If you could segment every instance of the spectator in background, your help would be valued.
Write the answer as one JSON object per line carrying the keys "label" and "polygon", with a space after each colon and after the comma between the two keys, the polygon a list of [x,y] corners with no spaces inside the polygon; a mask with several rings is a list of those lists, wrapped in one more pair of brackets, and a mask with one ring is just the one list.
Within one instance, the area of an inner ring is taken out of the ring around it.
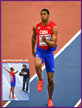
{"label": "spectator in background", "polygon": [[21,67],[23,67],[19,75],[22,76],[23,76],[23,84],[22,91],[24,91],[25,89],[25,85],[26,83],[26,91],[28,94],[29,81],[29,70],[25,64],[23,64],[23,66]]}

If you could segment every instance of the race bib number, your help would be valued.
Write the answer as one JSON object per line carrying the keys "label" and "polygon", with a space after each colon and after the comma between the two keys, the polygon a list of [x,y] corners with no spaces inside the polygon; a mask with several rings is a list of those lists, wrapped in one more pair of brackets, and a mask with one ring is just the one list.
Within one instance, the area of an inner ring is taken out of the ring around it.
{"label": "race bib number", "polygon": [[14,77],[10,76],[10,81],[13,82],[13,78]]}
{"label": "race bib number", "polygon": [[[42,42],[42,37],[43,35],[39,35],[39,42],[40,46],[48,46],[43,40]],[[45,36],[47,40],[51,41],[51,35],[44,35]]]}

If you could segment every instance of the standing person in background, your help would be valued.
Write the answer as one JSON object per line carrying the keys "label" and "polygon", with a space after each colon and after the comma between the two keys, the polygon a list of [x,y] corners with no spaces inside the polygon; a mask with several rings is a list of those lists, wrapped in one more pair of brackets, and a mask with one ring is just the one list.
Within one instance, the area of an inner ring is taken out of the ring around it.
{"label": "standing person in background", "polygon": [[14,72],[14,68],[12,67],[11,66],[10,71],[8,70],[4,67],[4,68],[10,75],[10,83],[11,85],[10,89],[9,98],[11,97],[11,91],[12,93],[12,98],[16,98],[16,96],[14,96],[14,89],[16,84],[16,80],[15,75],[18,71]]}
{"label": "standing person in background", "polygon": [[23,84],[22,91],[24,91],[25,87],[25,83],[26,85],[26,91],[28,94],[29,81],[29,70],[25,64],[23,64],[23,66],[21,67],[23,67],[19,75],[22,76],[23,76]]}

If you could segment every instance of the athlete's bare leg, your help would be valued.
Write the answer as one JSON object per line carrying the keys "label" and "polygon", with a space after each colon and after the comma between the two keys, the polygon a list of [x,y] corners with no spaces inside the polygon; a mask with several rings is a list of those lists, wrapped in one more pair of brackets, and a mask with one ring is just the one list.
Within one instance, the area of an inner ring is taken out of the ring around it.
{"label": "athlete's bare leg", "polygon": [[14,87],[12,87],[12,97],[14,97]]}
{"label": "athlete's bare leg", "polygon": [[47,72],[49,73],[47,73],[48,83],[48,89],[49,99],[53,99],[52,98],[54,87],[54,80],[53,82],[54,73]]}
{"label": "athlete's bare leg", "polygon": [[12,88],[12,87],[10,87],[9,97],[10,99]]}
{"label": "athlete's bare leg", "polygon": [[35,66],[36,72],[40,81],[42,81],[43,80],[41,75],[42,69],[41,71],[42,60],[38,57],[36,57],[35,60]]}

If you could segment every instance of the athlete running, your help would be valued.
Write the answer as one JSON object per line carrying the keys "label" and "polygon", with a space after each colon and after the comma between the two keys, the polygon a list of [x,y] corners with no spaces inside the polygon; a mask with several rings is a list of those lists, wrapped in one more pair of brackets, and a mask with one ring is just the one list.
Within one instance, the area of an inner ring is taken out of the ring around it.
{"label": "athlete running", "polygon": [[16,98],[16,96],[14,96],[14,90],[16,82],[15,74],[19,71],[14,72],[14,68],[12,67],[11,66],[10,71],[8,70],[4,67],[4,68],[10,75],[10,85],[11,85],[10,89],[9,98],[11,97],[11,91],[12,93],[12,98]]}
{"label": "athlete running", "polygon": [[[54,106],[53,101],[52,103],[52,98],[54,87],[54,83],[53,79],[54,75],[54,58],[53,51],[55,51],[57,47],[57,34],[58,30],[57,26],[54,22],[50,21],[49,20],[49,10],[45,9],[42,9],[40,13],[40,16],[42,21],[34,26],[33,27],[32,43],[32,53],[35,58],[35,66],[36,72],[38,76],[39,80],[38,82],[37,89],[40,93],[41,92],[43,88],[43,78],[41,74],[42,70],[41,69],[42,63],[45,62],[46,69],[47,73],[48,83],[48,92],[49,96],[48,101],[48,107],[50,107]],[[35,50],[36,40],[37,42],[36,52]]]}

